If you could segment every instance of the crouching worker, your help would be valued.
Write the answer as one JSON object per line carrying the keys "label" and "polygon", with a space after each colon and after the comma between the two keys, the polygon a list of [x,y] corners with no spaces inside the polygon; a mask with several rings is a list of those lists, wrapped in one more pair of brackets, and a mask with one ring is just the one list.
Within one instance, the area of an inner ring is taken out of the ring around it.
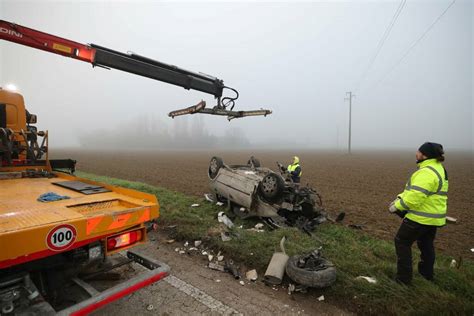
{"label": "crouching worker", "polygon": [[302,175],[302,171],[301,167],[299,163],[299,158],[296,156],[294,156],[293,159],[293,163],[289,165],[288,165],[287,169],[291,176],[293,182],[296,183],[300,183],[301,175]]}
{"label": "crouching worker", "polygon": [[433,270],[435,259],[434,241],[438,227],[444,226],[446,222],[447,206],[448,176],[446,171],[442,164],[444,160],[444,150],[441,144],[427,142],[422,145],[416,153],[418,169],[412,174],[403,192],[389,205],[389,211],[400,216],[403,220],[395,238],[395,245],[397,257],[397,270],[396,281],[407,285],[411,283],[412,277],[412,244],[416,241],[421,253],[420,260],[418,264],[418,271],[426,280],[433,280],[434,274]]}

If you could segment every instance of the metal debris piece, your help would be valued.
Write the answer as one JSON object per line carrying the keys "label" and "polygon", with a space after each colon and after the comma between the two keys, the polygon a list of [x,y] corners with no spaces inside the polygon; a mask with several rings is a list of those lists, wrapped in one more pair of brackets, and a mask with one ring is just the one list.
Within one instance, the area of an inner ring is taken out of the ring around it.
{"label": "metal debris piece", "polygon": [[178,252],[180,249],[179,248],[175,248],[175,252]]}
{"label": "metal debris piece", "polygon": [[254,269],[252,270],[250,270],[246,272],[246,278],[250,281],[256,281],[258,279],[258,275],[256,270]]}
{"label": "metal debris piece", "polygon": [[457,224],[455,223],[457,223],[457,219],[453,217],[447,216],[446,217],[446,221],[449,223]]}
{"label": "metal debris piece", "polygon": [[472,251],[470,252],[474,252],[474,248],[469,249]]}
{"label": "metal debris piece", "polygon": [[213,260],[214,256],[210,254],[208,256],[208,260],[211,261]]}
{"label": "metal debris piece", "polygon": [[187,253],[183,250],[180,250],[179,253],[180,254],[184,254]]}
{"label": "metal debris piece", "polygon": [[359,276],[354,279],[359,280],[363,279],[372,284],[376,284],[377,282],[376,278],[372,277],[364,276]]}
{"label": "metal debris piece", "polygon": [[225,266],[222,265],[217,263],[209,262],[208,267],[211,269],[223,272],[225,272]]}
{"label": "metal debris piece", "polygon": [[217,257],[217,260],[220,262],[224,260],[224,256],[222,255],[221,255]]}
{"label": "metal debris piece", "polygon": [[225,204],[222,202],[217,202],[216,205],[218,206],[222,206]]}
{"label": "metal debris piece", "polygon": [[260,223],[259,223],[254,226],[255,228],[255,229],[259,230],[263,228],[264,226],[264,224]]}
{"label": "metal debris piece", "polygon": [[205,199],[209,202],[213,203],[214,202],[213,195],[211,194],[204,194]]}
{"label": "metal debris piece", "polygon": [[202,251],[202,255],[207,256],[208,255],[207,251]]}
{"label": "metal debris piece", "polygon": [[245,284],[245,282],[243,281],[238,282],[240,283],[240,285],[244,286]]}
{"label": "metal debris piece", "polygon": [[188,241],[187,241],[184,243],[184,247],[188,247],[189,245]]}
{"label": "metal debris piece", "polygon": [[195,247],[191,247],[187,250],[192,251],[196,251],[199,249]]}
{"label": "metal debris piece", "polygon": [[324,301],[325,299],[324,295],[321,295],[321,296],[317,298],[319,302],[320,301]]}
{"label": "metal debris piece", "polygon": [[215,281],[216,283],[220,283],[222,281],[220,279],[216,279]]}
{"label": "metal debris piece", "polygon": [[196,240],[195,242],[194,240],[194,245],[195,247],[199,247],[202,243],[202,241],[200,240]]}
{"label": "metal debris piece", "polygon": [[234,225],[232,221],[226,216],[224,212],[223,213],[222,211],[218,213],[218,222],[222,223],[228,227],[228,228],[232,228]]}
{"label": "metal debris piece", "polygon": [[200,205],[196,203],[197,204],[192,204],[191,207],[199,207]]}
{"label": "metal debris piece", "polygon": [[246,208],[242,207],[240,209],[241,212],[245,212],[246,210]]}
{"label": "metal debris piece", "polygon": [[455,259],[451,259],[453,260],[450,262],[450,268],[455,268],[457,265],[457,261]]}
{"label": "metal debris piece", "polygon": [[167,242],[165,243],[170,244],[175,242],[175,240],[174,239],[170,239],[165,241]]}

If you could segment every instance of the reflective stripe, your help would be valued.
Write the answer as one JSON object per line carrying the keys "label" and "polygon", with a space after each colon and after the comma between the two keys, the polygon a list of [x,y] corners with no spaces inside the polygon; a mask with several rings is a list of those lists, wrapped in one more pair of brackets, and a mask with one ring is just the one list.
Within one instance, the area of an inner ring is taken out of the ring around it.
{"label": "reflective stripe", "polygon": [[405,204],[405,203],[401,197],[400,199],[400,203],[402,206],[403,207],[406,209],[410,208]]}
{"label": "reflective stripe", "polygon": [[406,190],[413,190],[421,192],[427,195],[427,196],[436,195],[440,195],[447,196],[447,192],[443,191],[435,192],[430,191],[418,186],[413,186],[407,185]]}
{"label": "reflective stripe", "polygon": [[409,213],[420,216],[430,218],[444,218],[446,217],[446,213],[440,214],[436,214],[424,212],[411,210],[405,210]]}
{"label": "reflective stripe", "polygon": [[437,175],[439,182],[438,188],[436,192],[437,193],[441,191],[443,183],[442,177],[441,176],[437,170],[431,166],[429,166],[425,167],[431,170]]}

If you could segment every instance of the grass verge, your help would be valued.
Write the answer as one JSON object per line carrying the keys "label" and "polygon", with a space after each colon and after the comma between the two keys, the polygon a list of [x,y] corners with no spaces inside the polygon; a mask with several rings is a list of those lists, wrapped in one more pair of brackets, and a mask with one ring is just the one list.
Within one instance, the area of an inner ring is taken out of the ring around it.
{"label": "grass verge", "polygon": [[[252,227],[255,222],[235,220],[236,226],[243,225],[243,229],[233,229],[234,238],[227,242],[221,242],[216,214],[223,209],[209,203],[205,200],[141,183],[78,172],[78,176],[97,181],[125,187],[157,195],[161,206],[161,215],[159,221],[162,225],[176,225],[177,238],[184,240],[195,240],[204,238],[209,246],[219,249],[232,257],[235,261],[257,269],[262,275],[281,238],[287,236],[286,248],[289,255],[300,254],[322,246],[324,255],[336,265],[338,270],[338,279],[332,287],[322,290],[329,302],[339,303],[361,314],[413,314],[420,315],[437,314],[467,314],[472,315],[474,311],[474,263],[466,260],[459,269],[449,267],[452,258],[439,254],[435,266],[435,282],[430,282],[425,280],[416,273],[411,287],[402,286],[393,281],[396,269],[396,258],[393,244],[370,236],[363,232],[350,229],[341,225],[322,224],[315,233],[315,237],[311,237],[295,229],[282,229],[260,233],[246,230],[245,227]],[[362,280],[354,280],[359,275],[376,277],[378,284],[370,284]],[[200,207],[190,207],[195,203],[199,203]],[[418,258],[418,252],[414,251],[414,258]]]}

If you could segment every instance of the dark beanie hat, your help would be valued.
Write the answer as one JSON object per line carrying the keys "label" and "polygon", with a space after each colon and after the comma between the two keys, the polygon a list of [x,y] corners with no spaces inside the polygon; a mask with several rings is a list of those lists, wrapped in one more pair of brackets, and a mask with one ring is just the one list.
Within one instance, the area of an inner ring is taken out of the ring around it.
{"label": "dark beanie hat", "polygon": [[444,152],[443,147],[441,144],[430,142],[425,142],[424,144],[420,146],[418,150],[429,159],[433,158],[437,158],[443,156]]}

